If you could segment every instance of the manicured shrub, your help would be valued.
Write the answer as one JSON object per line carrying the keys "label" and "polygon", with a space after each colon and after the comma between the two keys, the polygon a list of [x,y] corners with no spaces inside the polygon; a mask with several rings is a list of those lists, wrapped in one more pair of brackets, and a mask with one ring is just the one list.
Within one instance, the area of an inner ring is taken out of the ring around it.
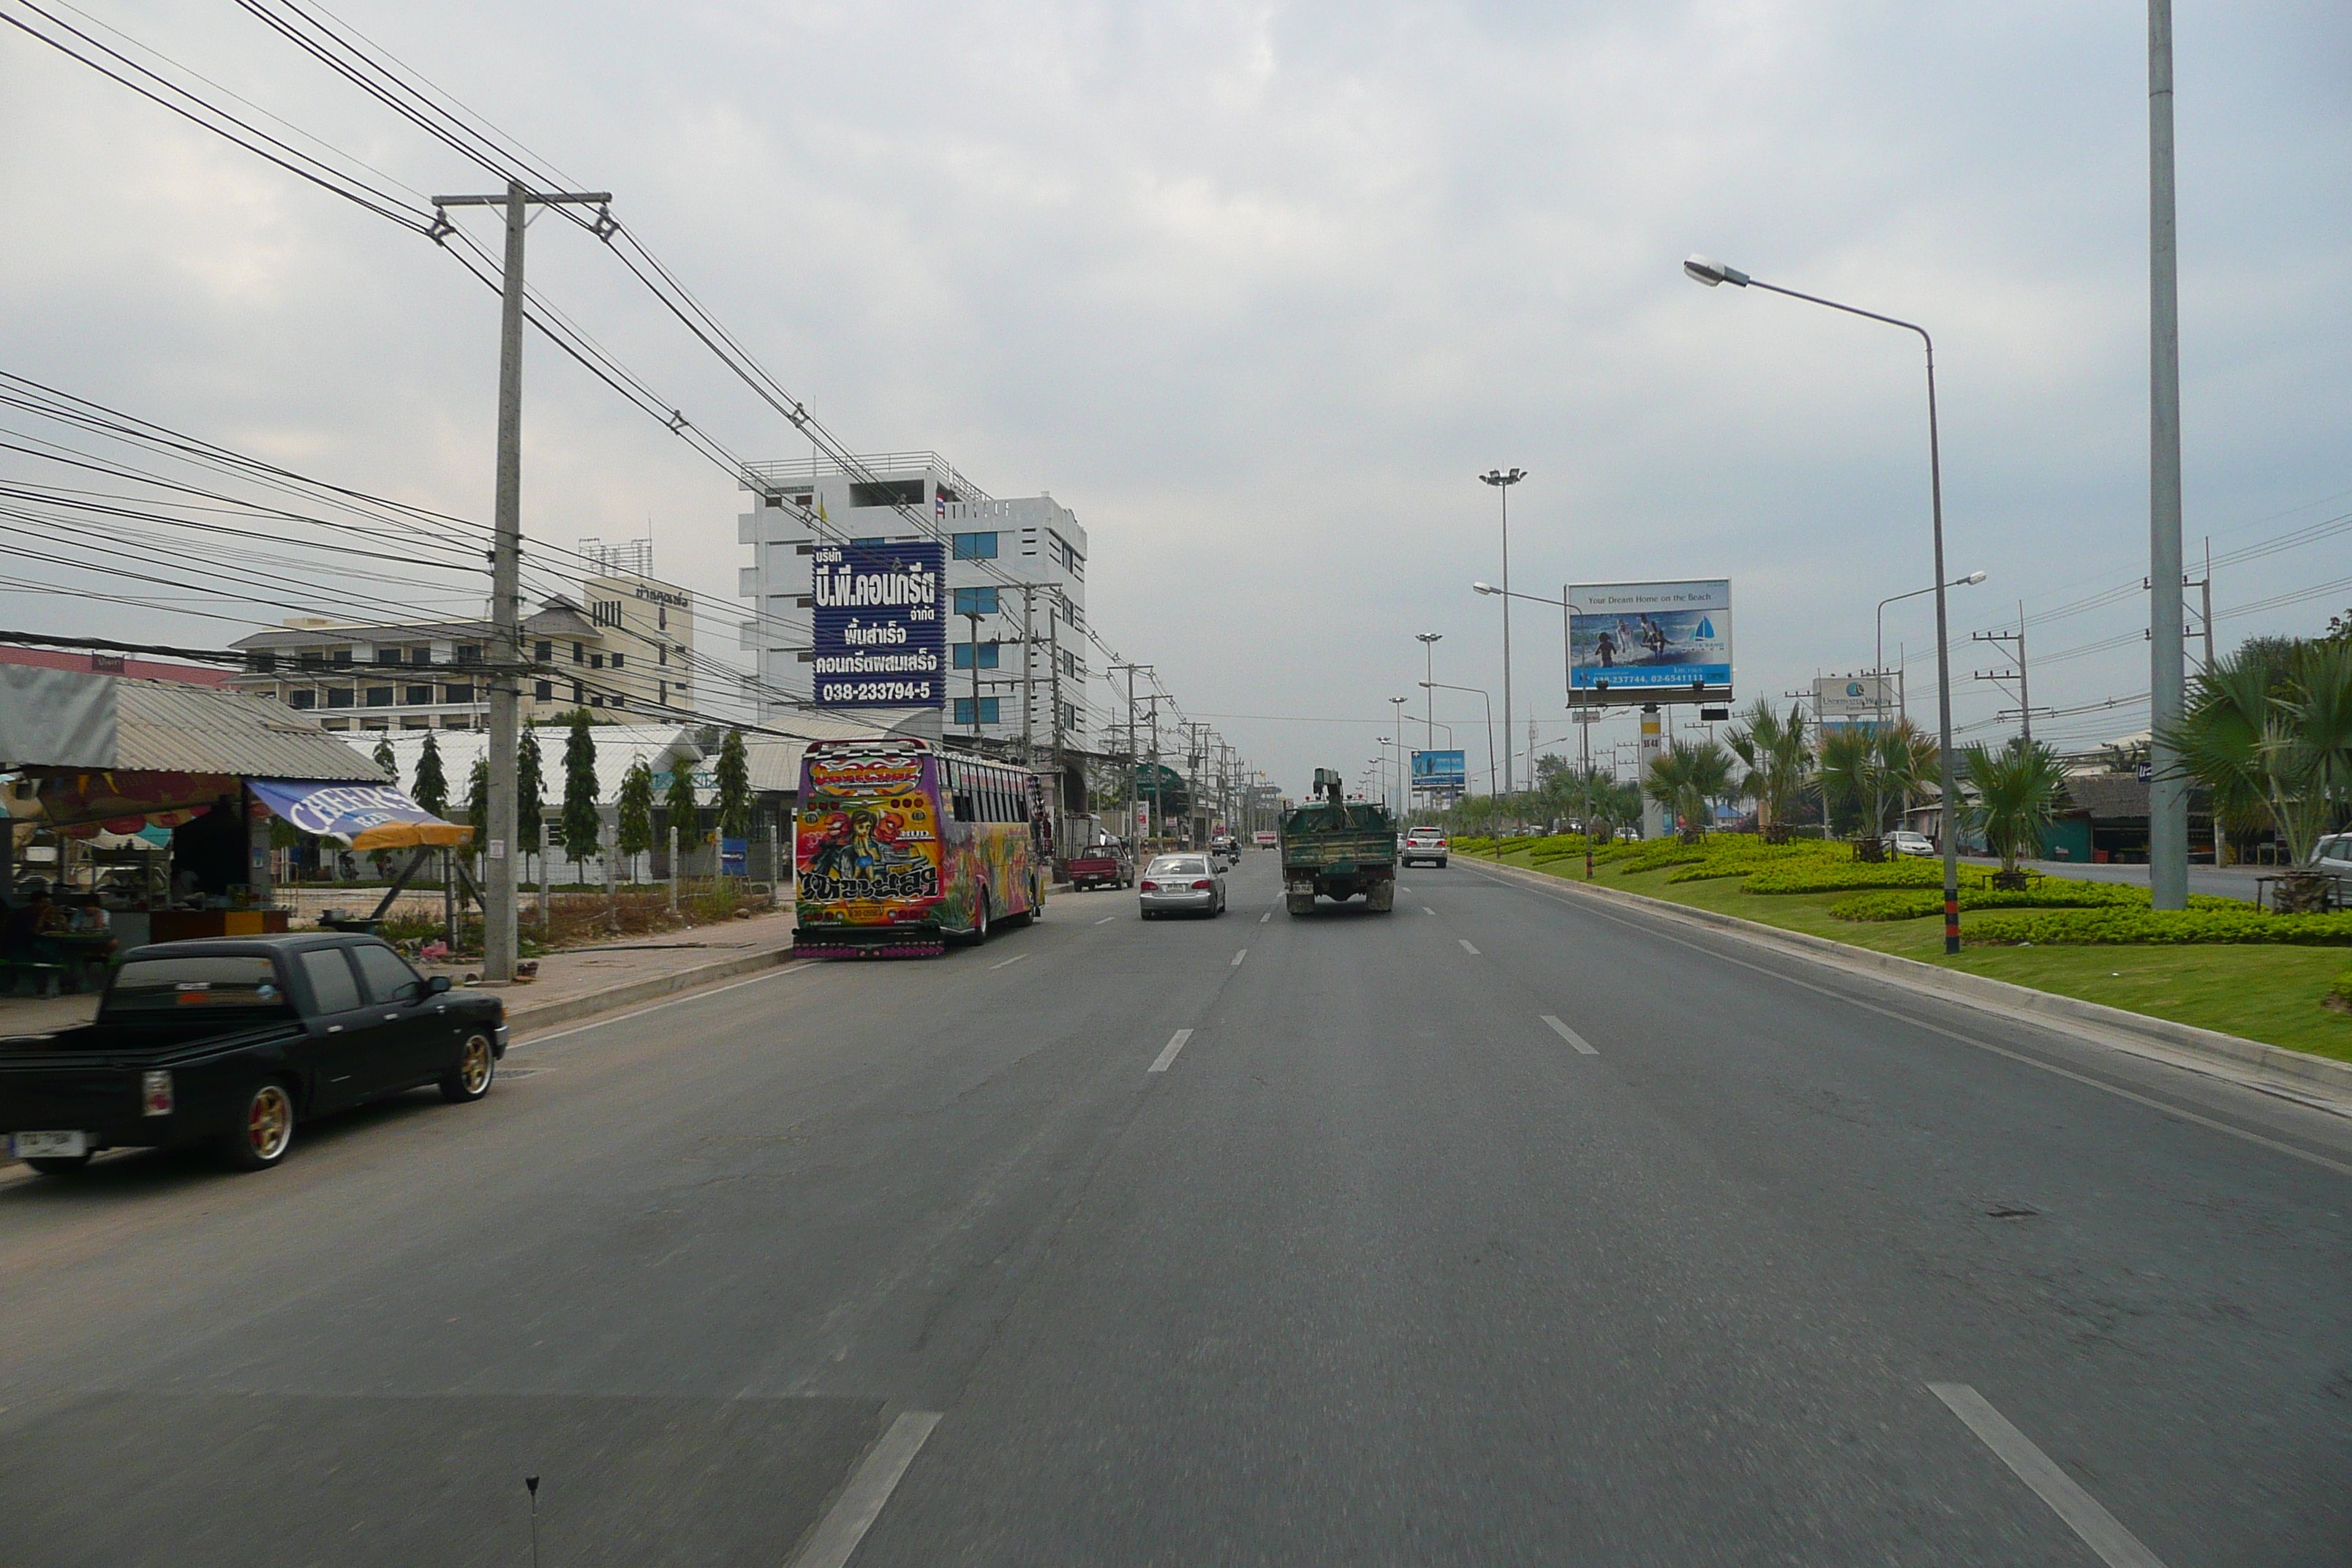
{"label": "manicured shrub", "polygon": [[1963,940],[1977,945],[2085,945],[2202,943],[2270,943],[2301,945],[2352,945],[2352,912],[2317,915],[2273,915],[2241,903],[2231,910],[2195,909],[2180,911],[2158,911],[2132,908],[2083,909],[1986,915],[1963,926]]}
{"label": "manicured shrub", "polygon": [[[2148,908],[2150,900],[2147,889],[2126,884],[2087,882],[2043,877],[2027,889],[2016,891],[1963,884],[1959,901],[1961,910],[2073,908]],[[1926,918],[1941,914],[1941,886],[1931,889],[1863,892],[1828,906],[1828,912],[1835,918],[1858,921],[1887,921]],[[2190,895],[2191,909],[2247,909],[2243,901],[2210,895]]]}
{"label": "manicured shrub", "polygon": [[[1773,895],[1891,889],[1942,889],[1941,861],[1923,858],[1905,858],[1878,864],[1814,860],[1760,868],[1749,876],[1742,889],[1748,893]],[[1958,875],[1961,888],[1988,886],[1990,872],[1979,868],[1961,867]]]}

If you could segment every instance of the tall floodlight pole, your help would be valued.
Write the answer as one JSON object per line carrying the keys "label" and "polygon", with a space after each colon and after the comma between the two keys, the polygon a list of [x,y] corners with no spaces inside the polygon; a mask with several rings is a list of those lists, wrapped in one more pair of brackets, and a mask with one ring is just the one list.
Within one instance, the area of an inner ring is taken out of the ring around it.
{"label": "tall floodlight pole", "polygon": [[1491,799],[1495,795],[1496,779],[1494,740],[1494,723],[1492,700],[1486,689],[1425,680],[1422,684],[1424,688],[1451,689],[1480,695],[1486,707],[1486,724],[1490,757],[1489,778],[1489,795]]}
{"label": "tall floodlight pole", "polygon": [[[1443,634],[1416,634],[1416,637],[1425,647],[1425,677],[1423,685],[1426,689],[1433,678],[1433,648],[1436,642],[1442,639]],[[1425,749],[1434,750],[1433,690],[1425,690]]]}
{"label": "tall floodlight pole", "polygon": [[1397,695],[1388,700],[1392,706],[1398,752],[1400,813],[1407,813],[1411,810],[1410,789],[1407,776],[1409,764],[1408,749],[1404,727],[1404,707],[1410,699]]}
{"label": "tall floodlight pole", "polygon": [[1512,673],[1508,577],[1507,489],[1527,478],[1525,471],[1515,467],[1507,473],[1497,468],[1480,476],[1481,480],[1497,489],[1501,502],[1503,667],[1503,730],[1502,774],[1503,793],[1507,795],[1513,792],[1511,716]]}
{"label": "tall floodlight pole", "polygon": [[2153,910],[2183,910],[2187,900],[2188,792],[2170,735],[2182,717],[2184,676],[2182,572],[2182,518],[2171,17],[2170,0],[2148,0],[2151,371],[2150,621],[2151,678],[2150,893]]}
{"label": "tall floodlight pole", "polygon": [[501,344],[495,481],[491,620],[486,840],[482,858],[484,919],[483,979],[495,984],[512,982],[518,948],[517,874],[519,706],[521,663],[520,586],[520,438],[524,312],[524,235],[530,204],[584,204],[601,208],[594,232],[608,238],[614,226],[609,213],[610,193],[533,193],[511,180],[504,194],[433,197],[437,215],[431,237],[441,243],[452,230],[444,210],[452,206],[503,206],[506,225],[501,319]]}
{"label": "tall floodlight pole", "polygon": [[1957,876],[1957,845],[1959,804],[1956,787],[1949,669],[1949,641],[1940,484],[1940,461],[1932,337],[1917,324],[1759,281],[1736,268],[1694,254],[1683,265],[1686,276],[1711,288],[1727,282],[1741,288],[1753,287],[1913,331],[1922,339],[1926,358],[1933,532],[1933,581],[1937,611],[1939,716],[1939,798],[1942,826],[1945,952],[1957,956],[1960,949]]}

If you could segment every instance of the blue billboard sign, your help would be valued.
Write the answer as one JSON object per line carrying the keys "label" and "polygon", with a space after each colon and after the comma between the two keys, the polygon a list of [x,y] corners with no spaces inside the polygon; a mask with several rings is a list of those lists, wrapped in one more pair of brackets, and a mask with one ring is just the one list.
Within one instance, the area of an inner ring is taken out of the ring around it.
{"label": "blue billboard sign", "polygon": [[945,620],[942,612],[945,545],[937,540],[850,545],[819,544],[812,556],[815,706],[830,709],[942,707],[946,696]]}
{"label": "blue billboard sign", "polygon": [[1569,687],[1578,704],[1729,697],[1732,684],[1731,598],[1728,580],[1696,581],[1571,586],[1568,591],[1570,608]]}
{"label": "blue billboard sign", "polygon": [[1466,787],[1465,752],[1461,750],[1415,751],[1411,753],[1411,777],[1412,789],[1417,792],[1441,793],[1444,792],[1462,793]]}

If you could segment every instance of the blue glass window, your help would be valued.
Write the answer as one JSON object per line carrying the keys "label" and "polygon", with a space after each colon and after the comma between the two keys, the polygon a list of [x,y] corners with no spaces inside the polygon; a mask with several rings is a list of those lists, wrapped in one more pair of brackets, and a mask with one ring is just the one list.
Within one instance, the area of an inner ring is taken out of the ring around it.
{"label": "blue glass window", "polygon": [[998,589],[992,586],[954,589],[954,615],[982,614],[993,614],[998,612]]}
{"label": "blue glass window", "polygon": [[[980,721],[983,726],[998,723],[1000,698],[985,697],[979,700]],[[954,699],[954,721],[955,725],[970,727],[973,722],[972,714],[973,700],[968,697]]]}
{"label": "blue glass window", "polygon": [[999,555],[999,534],[994,531],[956,533],[952,537],[952,558],[959,560],[996,559]]}
{"label": "blue glass window", "polygon": [[[1000,668],[1000,644],[991,641],[977,645],[978,668],[984,669],[995,669]],[[953,668],[961,670],[971,670],[974,666],[975,645],[967,642],[953,644]]]}

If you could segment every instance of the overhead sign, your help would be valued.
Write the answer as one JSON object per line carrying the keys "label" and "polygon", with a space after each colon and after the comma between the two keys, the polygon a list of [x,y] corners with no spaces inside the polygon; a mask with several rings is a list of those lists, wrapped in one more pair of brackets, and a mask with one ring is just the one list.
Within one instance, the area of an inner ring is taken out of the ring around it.
{"label": "overhead sign", "polygon": [[1411,777],[1412,789],[1416,791],[1462,793],[1466,787],[1465,752],[1461,750],[1417,751],[1411,752]]}
{"label": "overhead sign", "polygon": [[817,545],[812,558],[815,705],[826,709],[940,708],[945,703],[945,622],[941,611],[946,545],[935,540],[858,545]]}
{"label": "overhead sign", "polygon": [[1679,699],[1722,700],[1731,696],[1732,668],[1731,599],[1729,580],[1711,580],[1570,586],[1565,591],[1570,606],[1569,686],[1575,703],[1645,702]]}
{"label": "overhead sign", "polygon": [[1882,676],[1862,675],[1858,676],[1820,678],[1813,682],[1816,713],[1821,722],[1847,722],[1895,716],[1900,705],[1895,681]]}

